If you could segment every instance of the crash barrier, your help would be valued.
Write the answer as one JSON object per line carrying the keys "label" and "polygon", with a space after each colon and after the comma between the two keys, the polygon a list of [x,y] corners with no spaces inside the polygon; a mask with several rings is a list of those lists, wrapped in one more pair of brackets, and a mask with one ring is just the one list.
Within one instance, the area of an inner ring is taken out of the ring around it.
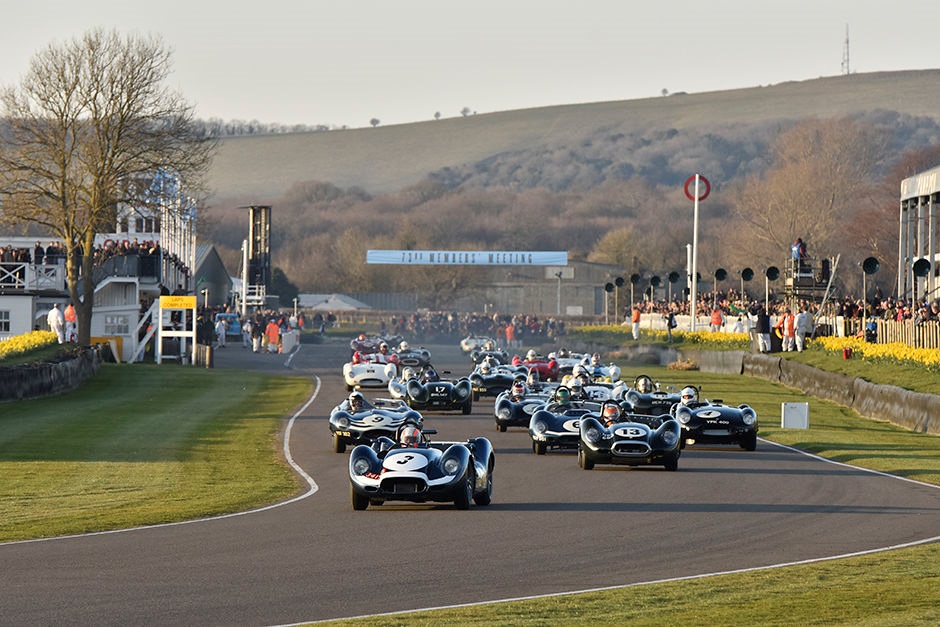
{"label": "crash barrier", "polygon": [[56,395],[75,389],[88,378],[95,375],[99,369],[102,359],[98,346],[83,348],[77,353],[57,362],[46,362],[13,366],[0,368],[0,401],[8,401],[37,398]]}
{"label": "crash barrier", "polygon": [[742,374],[776,382],[802,391],[810,395],[837,403],[853,409],[863,416],[893,423],[916,432],[940,434],[940,396],[905,390],[896,386],[874,384],[861,379],[827,371],[772,355],[753,354],[740,351],[681,351],[681,358],[695,361],[703,371],[727,374]]}

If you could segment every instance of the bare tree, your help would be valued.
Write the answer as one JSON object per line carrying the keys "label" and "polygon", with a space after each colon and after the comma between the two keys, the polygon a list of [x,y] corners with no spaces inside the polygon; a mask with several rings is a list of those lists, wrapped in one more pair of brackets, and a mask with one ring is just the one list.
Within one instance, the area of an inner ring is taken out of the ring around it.
{"label": "bare tree", "polygon": [[734,195],[734,212],[749,237],[742,238],[761,259],[766,259],[769,251],[777,251],[774,260],[788,254],[790,242],[800,236],[821,251],[837,249],[845,233],[845,226],[856,210],[857,204],[870,195],[872,171],[883,149],[884,138],[871,127],[862,126],[849,119],[813,120],[799,124],[782,134],[774,147],[775,162],[763,177],[750,177]]}
{"label": "bare tree", "polygon": [[192,109],[180,96],[162,85],[171,71],[170,53],[155,36],[122,36],[115,31],[95,29],[62,45],[51,45],[34,56],[20,86],[4,87],[0,97],[10,127],[0,149],[0,218],[9,223],[33,223],[45,227],[61,240],[66,250],[68,290],[77,312],[79,344],[89,343],[94,297],[95,234],[111,229],[118,204],[138,207],[157,202],[148,185],[158,173],[168,173],[184,181],[191,195],[197,194],[217,143],[206,138],[195,123]]}

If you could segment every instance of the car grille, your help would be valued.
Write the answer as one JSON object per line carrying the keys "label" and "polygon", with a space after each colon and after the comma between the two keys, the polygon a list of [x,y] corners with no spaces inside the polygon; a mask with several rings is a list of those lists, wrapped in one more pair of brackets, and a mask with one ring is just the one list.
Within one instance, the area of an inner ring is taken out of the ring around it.
{"label": "car grille", "polygon": [[730,431],[726,428],[724,429],[703,429],[702,434],[706,436],[710,436],[714,437],[723,436],[729,435]]}
{"label": "car grille", "polygon": [[419,494],[427,491],[427,486],[425,482],[421,480],[413,478],[398,478],[394,479],[387,479],[382,482],[382,489],[388,493],[397,494]]}
{"label": "car grille", "polygon": [[624,456],[647,456],[650,452],[650,447],[645,442],[627,441],[619,441],[614,443],[611,449],[612,454]]}

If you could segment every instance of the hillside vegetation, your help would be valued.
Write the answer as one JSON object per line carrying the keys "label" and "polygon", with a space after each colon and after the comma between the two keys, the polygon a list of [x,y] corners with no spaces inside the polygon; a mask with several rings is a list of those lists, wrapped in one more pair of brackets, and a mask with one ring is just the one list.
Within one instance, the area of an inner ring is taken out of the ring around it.
{"label": "hillside vegetation", "polygon": [[[238,249],[247,232],[246,204],[273,204],[272,259],[302,291],[432,290],[438,303],[447,301],[446,284],[466,286],[459,269],[436,270],[418,278],[363,264],[366,248],[490,248],[568,250],[571,257],[622,265],[626,272],[682,268],[691,233],[690,204],[682,192],[682,181],[697,171],[710,179],[713,190],[703,213],[701,259],[706,268],[780,263],[787,242],[800,235],[815,247],[810,253],[896,258],[897,189],[901,179],[938,158],[933,149],[940,144],[940,69],[843,76],[737,90],[503,112],[388,127],[226,138],[212,168],[207,237],[216,244],[233,273],[238,267]],[[797,185],[783,185],[797,174],[797,148],[807,156]],[[821,221],[775,217],[793,212]],[[865,224],[854,233],[843,225]],[[755,218],[767,214],[770,228]]]}

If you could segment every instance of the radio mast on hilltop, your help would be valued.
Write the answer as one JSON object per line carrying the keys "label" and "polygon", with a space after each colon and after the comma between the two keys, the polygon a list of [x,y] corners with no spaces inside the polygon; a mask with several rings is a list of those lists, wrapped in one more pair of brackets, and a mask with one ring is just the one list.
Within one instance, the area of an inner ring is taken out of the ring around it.
{"label": "radio mast on hilltop", "polygon": [[843,54],[842,58],[841,71],[842,75],[846,75],[850,74],[849,55],[849,28],[846,24],[846,31],[843,49]]}

